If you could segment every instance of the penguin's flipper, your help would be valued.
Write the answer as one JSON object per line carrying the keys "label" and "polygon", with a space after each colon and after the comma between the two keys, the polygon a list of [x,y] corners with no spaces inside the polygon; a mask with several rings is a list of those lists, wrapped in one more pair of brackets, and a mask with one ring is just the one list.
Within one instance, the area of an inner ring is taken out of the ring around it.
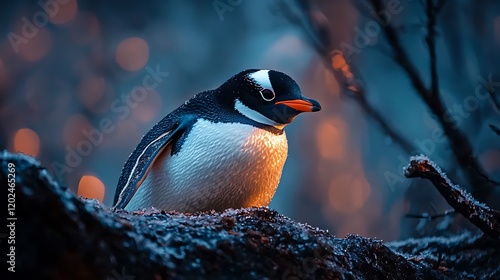
{"label": "penguin's flipper", "polygon": [[153,165],[155,161],[165,148],[180,138],[183,134],[194,122],[194,117],[190,116],[186,116],[178,121],[169,123],[161,122],[156,125],[143,137],[141,141],[127,161],[122,171],[115,194],[114,201],[114,208],[122,209],[127,205],[142,183]]}

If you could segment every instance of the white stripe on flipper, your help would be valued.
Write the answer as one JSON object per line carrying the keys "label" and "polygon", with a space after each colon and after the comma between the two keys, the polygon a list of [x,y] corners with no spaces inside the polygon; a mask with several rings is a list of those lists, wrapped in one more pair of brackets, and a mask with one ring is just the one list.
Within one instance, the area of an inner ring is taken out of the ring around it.
{"label": "white stripe on flipper", "polygon": [[264,89],[273,89],[271,83],[269,76],[269,70],[260,70],[253,73],[249,74],[249,77],[256,83]]}
{"label": "white stripe on flipper", "polygon": [[144,154],[147,149],[153,144],[160,140],[163,137],[168,134],[172,132],[172,130],[169,131],[162,134],[157,138],[153,141],[148,144],[143,150],[139,156],[138,156],[125,185],[120,193],[119,198],[116,204],[117,205],[119,205],[121,202],[123,198],[123,195],[128,186],[137,167],[140,159]]}
{"label": "white stripe on flipper", "polygon": [[236,99],[235,104],[235,109],[242,114],[248,118],[256,122],[263,124],[268,125],[281,129],[286,125],[284,124],[280,124],[268,118],[260,113],[256,111],[251,109],[243,104],[240,100]]}

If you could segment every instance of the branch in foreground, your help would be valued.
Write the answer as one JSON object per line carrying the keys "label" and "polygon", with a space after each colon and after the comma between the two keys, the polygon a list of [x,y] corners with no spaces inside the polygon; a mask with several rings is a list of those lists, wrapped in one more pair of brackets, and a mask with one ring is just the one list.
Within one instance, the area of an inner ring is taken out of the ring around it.
{"label": "branch in foreground", "polygon": [[493,238],[500,239],[500,212],[492,209],[474,199],[467,191],[463,190],[457,185],[453,184],[439,167],[427,157],[422,155],[412,157],[409,165],[405,169],[405,175],[408,179],[417,177],[427,179],[431,181],[440,193],[453,208],[482,230],[486,234]]}

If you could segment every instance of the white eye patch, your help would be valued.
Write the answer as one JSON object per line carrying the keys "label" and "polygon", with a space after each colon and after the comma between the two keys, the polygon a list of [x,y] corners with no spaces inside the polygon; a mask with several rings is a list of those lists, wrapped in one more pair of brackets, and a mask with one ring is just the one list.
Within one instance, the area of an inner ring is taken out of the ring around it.
{"label": "white eye patch", "polygon": [[270,81],[269,74],[269,70],[260,70],[253,73],[249,74],[249,77],[258,85],[262,88],[265,89],[271,89],[273,88]]}

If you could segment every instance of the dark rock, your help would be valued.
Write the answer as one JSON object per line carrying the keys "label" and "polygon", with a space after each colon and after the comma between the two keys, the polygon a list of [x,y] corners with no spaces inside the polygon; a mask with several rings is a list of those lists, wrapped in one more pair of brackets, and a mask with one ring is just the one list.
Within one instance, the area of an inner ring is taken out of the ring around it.
{"label": "dark rock", "polygon": [[467,276],[474,277],[498,274],[499,252],[498,240],[482,238],[469,234],[451,238],[412,240],[386,245],[381,241],[353,235],[343,238],[335,238],[326,231],[293,221],[268,208],[229,209],[221,213],[216,212],[188,214],[161,211],[153,209],[131,212],[107,209],[94,200],[81,199],[59,187],[36,161],[26,156],[4,152],[0,157],[0,180],[7,181],[7,163],[14,163],[16,167],[16,209],[19,220],[16,239],[18,248],[16,275],[36,279],[275,279],[444,279]]}

